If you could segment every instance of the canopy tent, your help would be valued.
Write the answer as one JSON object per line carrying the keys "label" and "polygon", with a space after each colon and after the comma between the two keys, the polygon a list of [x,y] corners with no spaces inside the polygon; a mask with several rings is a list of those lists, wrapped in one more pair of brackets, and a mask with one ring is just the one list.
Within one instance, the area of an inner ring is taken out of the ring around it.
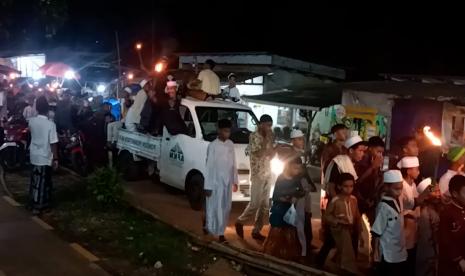
{"label": "canopy tent", "polygon": [[276,91],[272,91],[261,95],[251,96],[243,96],[242,98],[247,101],[261,104],[274,105],[285,107],[302,109],[312,111],[318,111],[325,107],[340,104],[342,96],[342,90],[340,86],[336,85],[320,85],[320,86],[293,88]]}
{"label": "canopy tent", "polygon": [[0,64],[0,74],[9,75],[7,74],[13,73],[20,74],[21,72],[15,69],[5,65]]}

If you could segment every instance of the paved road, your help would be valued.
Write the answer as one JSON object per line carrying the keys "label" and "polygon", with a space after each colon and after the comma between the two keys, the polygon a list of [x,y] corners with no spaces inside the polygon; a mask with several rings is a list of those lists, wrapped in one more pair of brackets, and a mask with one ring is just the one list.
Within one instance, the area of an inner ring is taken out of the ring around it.
{"label": "paved road", "polygon": [[[158,216],[164,221],[170,224],[200,236],[202,236],[201,220],[202,216],[201,212],[195,211],[191,209],[184,193],[162,184],[152,182],[147,180],[127,183],[127,190],[133,200],[140,206]],[[246,206],[246,202],[234,202],[232,208],[228,225],[225,236],[232,246],[256,250],[262,250],[261,244],[250,238],[252,226],[250,225],[244,227],[246,239],[242,240],[235,233],[234,224],[236,219],[242,212]],[[315,237],[318,237],[318,231],[320,227],[319,193],[313,193],[313,210],[314,218],[312,222]],[[319,242],[318,238],[314,238],[313,244],[319,246]],[[262,232],[265,236],[269,229],[267,225]]]}
{"label": "paved road", "polygon": [[64,276],[103,276],[108,274],[93,265],[70,247],[70,245],[61,240],[50,231],[43,228],[37,223],[31,219],[30,215],[24,210],[20,208],[11,206],[2,198],[0,198],[0,276]]}

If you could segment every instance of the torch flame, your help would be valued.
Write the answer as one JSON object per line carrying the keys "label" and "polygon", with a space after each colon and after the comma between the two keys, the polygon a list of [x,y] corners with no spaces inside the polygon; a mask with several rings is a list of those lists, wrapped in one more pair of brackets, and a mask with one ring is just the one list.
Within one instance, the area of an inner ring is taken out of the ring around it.
{"label": "torch flame", "polygon": [[423,129],[423,131],[425,135],[431,142],[434,146],[441,146],[442,144],[441,140],[437,137],[434,134],[431,130],[431,127],[429,126],[425,126]]}

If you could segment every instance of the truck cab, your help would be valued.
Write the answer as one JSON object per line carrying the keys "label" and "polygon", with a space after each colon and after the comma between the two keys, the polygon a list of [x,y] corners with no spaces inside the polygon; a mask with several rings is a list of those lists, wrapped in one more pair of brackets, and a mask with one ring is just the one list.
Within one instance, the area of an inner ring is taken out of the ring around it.
{"label": "truck cab", "polygon": [[[250,197],[250,164],[247,150],[250,133],[256,129],[257,119],[250,108],[244,105],[221,100],[202,101],[191,98],[185,98],[181,100],[180,112],[188,130],[187,134],[170,135],[164,127],[162,137],[155,137],[137,133],[133,140],[144,141],[138,145],[128,145],[127,131],[120,131],[118,142],[118,148],[122,151],[126,150],[134,154],[143,156],[156,162],[159,173],[160,181],[170,186],[186,191],[191,206],[195,209],[200,209],[202,202],[204,176],[206,172],[206,159],[208,144],[217,138],[217,121],[221,119],[230,119],[233,125],[230,139],[234,142],[239,180],[237,192],[233,193],[233,201],[248,201]],[[151,145],[145,149],[136,149],[143,145]]]}

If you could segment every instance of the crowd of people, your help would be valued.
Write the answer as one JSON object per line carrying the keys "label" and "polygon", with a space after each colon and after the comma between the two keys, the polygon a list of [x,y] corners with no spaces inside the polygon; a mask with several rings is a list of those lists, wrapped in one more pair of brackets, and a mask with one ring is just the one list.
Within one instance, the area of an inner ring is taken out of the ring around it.
{"label": "crowd of people", "polygon": [[[465,218],[465,212],[461,212],[465,197],[460,193],[465,191],[465,178],[463,172],[465,157],[465,147],[453,147],[448,150],[447,157],[449,168],[442,176],[439,165],[441,161],[440,152],[432,155],[430,151],[441,150],[433,147],[419,130],[414,136],[405,137],[398,142],[398,153],[390,156],[390,164],[384,164],[385,144],[380,137],[372,137],[366,142],[357,136],[348,137],[347,128],[343,125],[337,125],[332,128],[334,140],[323,153],[322,160],[323,178],[322,187],[324,191],[321,204],[322,214],[322,228],[324,235],[324,243],[316,257],[316,265],[323,267],[331,249],[336,248],[335,262],[342,271],[348,274],[356,274],[361,273],[356,262],[360,243],[370,243],[371,262],[374,275],[462,275],[465,271],[465,242],[456,233],[461,231],[461,227]],[[371,238],[363,233],[364,226],[370,234]],[[422,163],[430,163],[430,168],[421,165]],[[436,185],[437,175],[441,177]],[[437,156],[432,161],[430,156]]]}
{"label": "crowd of people", "polygon": [[[28,123],[31,134],[30,157],[33,170],[31,181],[31,207],[35,213],[39,213],[48,208],[50,204],[51,184],[51,168],[57,164],[64,142],[59,140],[63,137],[69,137],[74,133],[79,132],[83,142],[83,150],[86,158],[86,165],[90,171],[113,163],[110,152],[115,153],[118,134],[118,130],[122,127],[128,130],[154,135],[161,135],[165,127],[171,135],[187,134],[188,130],[179,110],[181,98],[188,95],[199,98],[198,94],[188,94],[192,89],[187,86],[180,90],[179,83],[172,76],[161,74],[156,78],[142,80],[138,88],[133,85],[125,87],[120,100],[112,96],[104,100],[103,96],[85,97],[68,89],[59,88],[41,87],[25,84],[20,87],[16,87],[5,82],[0,82],[0,110],[1,114],[14,115],[21,117]],[[207,60],[204,65],[204,69],[195,77],[192,83],[198,83],[200,93],[208,98],[220,96],[236,100],[241,98],[236,85],[236,75],[232,74],[228,76],[229,83],[225,91],[221,91],[219,78],[214,71],[215,63],[211,60]]]}
{"label": "crowd of people", "polygon": [[[442,174],[439,166],[429,157],[436,156],[420,131],[397,142],[398,153],[385,165],[386,145],[380,137],[371,137],[367,142],[357,135],[350,136],[346,125],[334,125],[331,130],[333,140],[324,149],[321,159],[321,202],[322,224],[319,238],[324,242],[312,262],[319,267],[324,267],[331,250],[336,249],[333,260],[342,273],[353,275],[360,273],[357,261],[360,244],[369,245],[372,268],[376,275],[460,275],[465,273],[465,147],[452,147],[447,151],[448,169]],[[31,133],[30,157],[32,168],[30,191],[30,207],[38,214],[50,206],[52,168],[58,166],[58,139],[61,134],[78,130],[85,136],[85,151],[91,166],[97,167],[107,165],[107,150],[115,147],[116,137],[115,131],[124,125],[127,130],[159,135],[164,127],[173,135],[186,133],[186,126],[179,113],[179,107],[182,95],[178,91],[178,83],[171,78],[154,84],[149,80],[143,80],[135,97],[130,88],[126,88],[121,112],[114,113],[114,105],[100,97],[95,97],[92,102],[74,96],[66,90],[57,101],[55,113],[50,112],[50,98],[42,91],[37,90],[22,98],[21,104],[12,105],[28,122]],[[283,147],[274,143],[273,120],[269,115],[262,115],[258,123],[257,130],[250,134],[248,149],[250,160],[251,199],[246,208],[236,220],[235,229],[238,236],[244,238],[244,225],[253,220],[252,238],[263,243],[264,253],[287,260],[309,262],[313,248],[311,194],[318,191],[307,171],[309,153],[305,149],[304,133],[296,128],[290,132],[291,146]],[[218,121],[218,138],[209,144],[207,153],[205,183],[205,219],[203,225],[204,232],[216,235],[221,242],[227,242],[224,235],[231,208],[232,192],[239,189],[234,147],[230,139],[232,123],[225,119]],[[221,94],[213,62],[207,62],[197,79],[201,81],[201,91],[211,96]],[[282,174],[272,183],[271,160],[275,155],[286,162]],[[233,99],[238,95],[234,75],[230,75],[227,92]],[[263,236],[262,229],[269,220],[270,226],[269,234]],[[273,183],[274,187],[271,207],[269,197]],[[3,104],[6,96],[0,95]]]}
{"label": "crowd of people", "polygon": [[[271,116],[263,115],[255,132],[250,135],[249,146],[251,169],[251,200],[242,214],[237,218],[235,226],[237,235],[243,239],[244,235],[243,225],[253,220],[252,239],[263,242],[263,252],[287,260],[309,263],[324,268],[331,250],[335,249],[335,255],[331,260],[336,266],[340,273],[346,275],[357,275],[361,273],[358,257],[361,244],[369,245],[371,271],[375,275],[463,275],[465,271],[465,175],[463,171],[465,160],[465,147],[453,147],[448,150],[449,169],[441,176],[436,165],[433,175],[421,173],[423,152],[429,149],[426,138],[418,135],[401,139],[398,144],[399,153],[390,156],[390,164],[385,163],[385,142],[379,137],[371,137],[367,142],[358,136],[348,137],[348,130],[343,124],[332,127],[333,140],[326,148],[322,156],[323,177],[322,182],[323,197],[321,203],[322,218],[321,237],[323,244],[316,254],[312,257],[311,201],[310,193],[317,191],[305,170],[304,134],[299,130],[292,130],[292,150],[284,151],[273,144],[272,121]],[[209,175],[205,178],[206,208],[206,219],[203,232],[218,236],[221,243],[226,241],[224,234],[231,207],[231,192],[237,190],[237,175],[232,144],[229,139],[230,121],[219,121],[218,126],[219,139],[209,145],[207,163]],[[275,182],[271,208],[269,202],[271,174],[270,161],[278,153],[286,163],[284,170]],[[262,234],[263,227],[269,219],[270,229],[266,236]],[[436,174],[440,176],[439,185],[435,182]]]}

